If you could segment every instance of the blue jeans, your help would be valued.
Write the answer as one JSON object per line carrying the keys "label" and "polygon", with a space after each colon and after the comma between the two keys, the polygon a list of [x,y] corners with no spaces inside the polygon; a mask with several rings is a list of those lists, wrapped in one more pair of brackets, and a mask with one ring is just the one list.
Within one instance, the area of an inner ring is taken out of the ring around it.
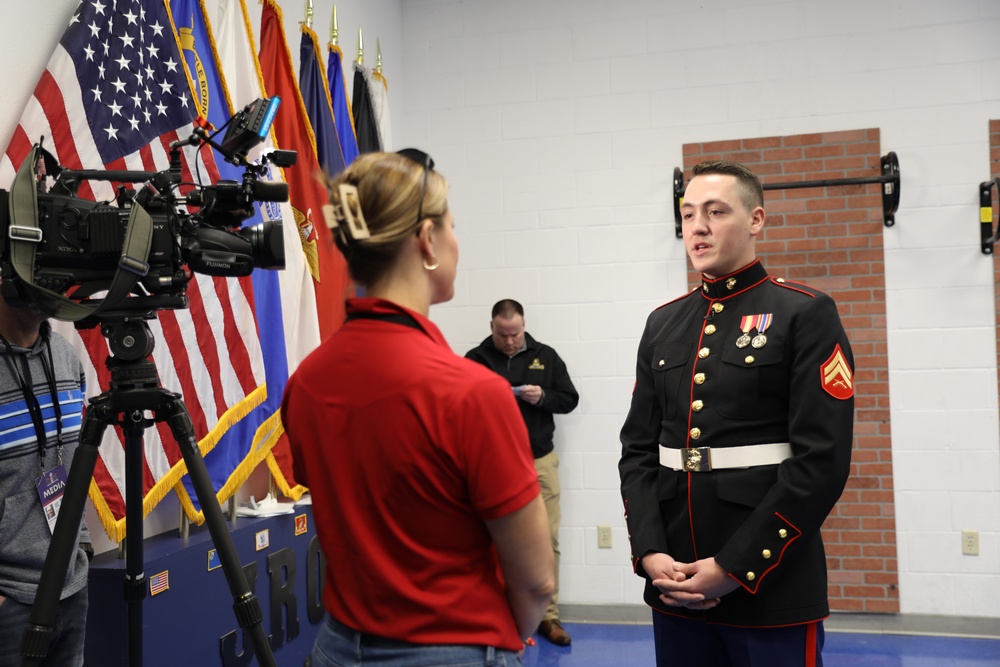
{"label": "blue jeans", "polygon": [[[85,586],[82,590],[59,602],[56,619],[54,624],[55,632],[47,657],[39,663],[39,667],[79,667],[83,666],[88,604],[88,590]],[[22,604],[8,597],[0,605],[0,667],[20,667],[22,660],[20,652],[20,645],[23,632],[28,623],[31,605]]]}
{"label": "blue jeans", "polygon": [[379,637],[354,631],[329,617],[319,630],[311,654],[311,667],[511,667],[523,665],[517,652],[492,647],[469,645],[422,645]]}

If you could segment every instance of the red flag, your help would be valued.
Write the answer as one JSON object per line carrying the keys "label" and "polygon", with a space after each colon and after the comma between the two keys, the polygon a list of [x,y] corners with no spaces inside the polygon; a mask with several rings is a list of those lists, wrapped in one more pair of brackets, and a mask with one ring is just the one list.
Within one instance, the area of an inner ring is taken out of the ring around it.
{"label": "red flag", "polygon": [[325,339],[341,325],[345,316],[345,300],[349,286],[346,263],[334,245],[326,220],[329,198],[321,177],[322,171],[318,160],[315,137],[294,72],[283,26],[281,10],[272,0],[264,0],[262,10],[260,64],[268,95],[283,99],[272,125],[278,148],[296,150],[298,154],[297,165],[285,171],[289,187],[289,201],[292,205],[315,285],[321,338]]}
{"label": "red flag", "polygon": [[[44,145],[65,168],[156,171],[169,167],[169,142],[190,136],[196,114],[189,80],[165,3],[120,0],[113,4],[81,3],[54,52],[25,109],[0,164],[0,183],[8,186],[32,144],[44,137]],[[203,452],[209,450],[229,427],[265,398],[262,356],[253,313],[253,294],[250,279],[214,278],[198,274],[187,287],[190,309],[159,311],[157,319],[149,322],[156,344],[153,355],[164,388],[182,393]],[[107,428],[100,450],[90,494],[110,539],[120,541],[124,536],[124,438]],[[187,471],[168,426],[160,422],[144,433],[144,509],[147,514]],[[80,349],[90,396],[108,388],[108,344],[96,328],[76,332],[70,325],[57,323],[57,328]],[[77,195],[83,199],[109,201],[116,197],[111,183],[97,180],[82,183]],[[203,150],[202,176],[213,182],[219,178],[211,150]],[[182,166],[182,181],[189,183],[197,179],[185,156]]]}
{"label": "red flag", "polygon": [[[319,178],[321,174],[314,135],[291,63],[291,55],[286,41],[281,11],[272,0],[263,0],[259,58],[265,87],[270,97],[277,96],[283,100],[272,126],[277,148],[297,150],[298,156],[297,165],[286,170],[285,174],[289,187],[289,201],[292,206],[315,287],[321,339],[325,339],[342,325],[345,315],[345,301],[350,285],[345,261],[335,247],[326,221],[329,214],[329,198],[325,187]],[[287,496],[297,498],[304,490],[294,480],[287,438],[283,436],[268,455],[268,465],[280,490]]]}

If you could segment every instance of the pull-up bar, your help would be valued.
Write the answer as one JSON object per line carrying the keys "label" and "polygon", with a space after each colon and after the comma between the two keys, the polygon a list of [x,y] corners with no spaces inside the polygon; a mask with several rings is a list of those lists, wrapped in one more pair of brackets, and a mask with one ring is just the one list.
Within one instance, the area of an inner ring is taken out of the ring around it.
{"label": "pull-up bar", "polygon": [[[762,186],[765,191],[773,190],[847,186],[877,183],[882,184],[882,202],[884,226],[889,227],[894,225],[894,214],[898,209],[900,193],[900,172],[898,158],[894,152],[890,152],[881,158],[881,175],[868,177],[789,182],[785,183],[764,183]],[[683,170],[675,167],[673,178],[675,229],[677,238],[682,238],[681,205],[685,188]]]}
{"label": "pull-up bar", "polygon": [[1000,178],[994,178],[993,180],[980,183],[980,218],[981,240],[981,250],[983,254],[993,254],[993,246],[1000,238],[1000,224],[995,234],[993,230],[993,214],[991,188],[996,186],[1000,193]]}

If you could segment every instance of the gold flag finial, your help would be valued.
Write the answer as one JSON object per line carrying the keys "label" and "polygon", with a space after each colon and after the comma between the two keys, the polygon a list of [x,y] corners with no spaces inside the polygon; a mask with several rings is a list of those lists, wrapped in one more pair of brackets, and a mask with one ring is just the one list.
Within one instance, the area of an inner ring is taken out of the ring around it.
{"label": "gold flag finial", "polygon": [[305,0],[305,20],[304,22],[306,27],[311,29],[313,21],[314,13],[313,0]]}
{"label": "gold flag finial", "polygon": [[333,8],[330,29],[330,44],[334,46],[339,46],[339,35],[337,15],[337,5],[334,3]]}
{"label": "gold flag finial", "polygon": [[358,35],[358,45],[357,50],[356,63],[363,66],[364,58],[363,37],[362,33],[362,29],[359,24]]}
{"label": "gold flag finial", "polygon": [[380,46],[380,42],[377,37],[376,43],[377,47],[376,60],[376,65],[374,71],[378,74],[382,74],[382,56]]}

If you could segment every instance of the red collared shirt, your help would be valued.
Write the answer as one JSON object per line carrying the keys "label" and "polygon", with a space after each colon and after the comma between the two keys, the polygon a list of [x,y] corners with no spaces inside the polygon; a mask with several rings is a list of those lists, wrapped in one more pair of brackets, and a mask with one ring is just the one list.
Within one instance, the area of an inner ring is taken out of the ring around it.
{"label": "red collared shirt", "polygon": [[453,353],[438,328],[424,316],[384,300],[368,298],[348,301],[348,322],[302,362],[289,381],[283,398],[282,417],[295,459],[295,476],[310,488],[318,536],[327,561],[324,603],[333,618],[360,631],[421,644],[453,643],[490,645],[516,650],[522,645],[505,596],[494,547],[484,521],[503,517],[525,506],[540,492],[527,434],[508,384],[493,372]]}

